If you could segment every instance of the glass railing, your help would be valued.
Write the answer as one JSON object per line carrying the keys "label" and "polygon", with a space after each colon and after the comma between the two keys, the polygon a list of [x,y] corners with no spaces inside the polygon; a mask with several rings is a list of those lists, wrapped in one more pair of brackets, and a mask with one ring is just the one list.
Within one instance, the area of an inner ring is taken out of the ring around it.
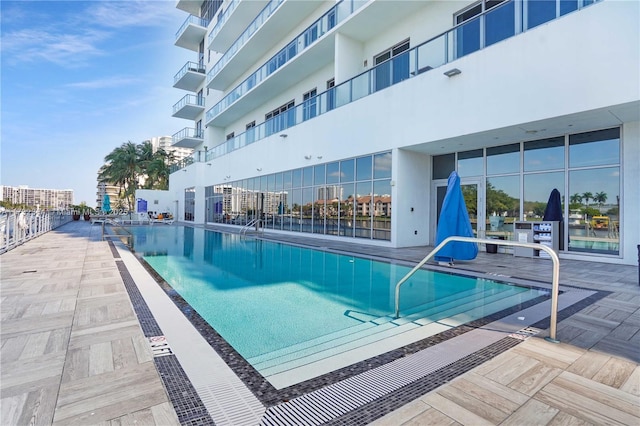
{"label": "glass railing", "polygon": [[187,94],[173,106],[173,114],[174,114],[181,109],[189,105],[193,106],[204,107],[204,97],[190,94]]}
{"label": "glass railing", "polygon": [[177,162],[170,165],[170,173],[178,171],[192,164],[199,162],[205,162],[205,151],[194,151],[192,154]]}
{"label": "glass railing", "polygon": [[189,128],[184,128],[172,136],[172,145],[174,145],[178,142],[184,139],[203,139],[204,135],[203,131],[201,129]]}
{"label": "glass railing", "polygon": [[[234,102],[290,61],[309,46],[338,24],[345,19],[366,2],[353,0],[342,0],[282,49],[239,85],[231,91],[219,102],[208,111],[206,115],[206,121],[209,122],[227,108]],[[208,82],[215,74],[216,65],[208,74]]]}
{"label": "glass railing", "polygon": [[200,26],[206,29],[210,21],[193,15],[189,15],[185,21],[176,33],[176,40],[183,34],[187,27],[191,24]]}
{"label": "glass railing", "polygon": [[[249,25],[246,29],[223,55],[207,74],[207,82],[210,82],[224,67],[228,62],[244,45],[251,37],[284,1],[285,0],[271,0],[267,5],[253,21]],[[213,39],[209,36],[209,43]]]}
{"label": "glass railing", "polygon": [[174,77],[174,85],[190,71],[200,73],[204,75],[205,69],[204,65],[192,61],[188,61],[178,72]]}
{"label": "glass railing", "polygon": [[208,37],[208,44],[209,46],[220,31],[225,24],[231,14],[236,8],[239,3],[239,0],[233,0],[226,9],[222,12],[218,14],[217,22],[214,27],[210,33]]}
{"label": "glass railing", "polygon": [[[250,129],[243,133],[216,146],[208,151],[206,161],[212,160],[320,115],[401,82],[414,77],[527,30],[527,24],[523,19],[521,7],[515,7],[515,3],[523,0],[510,0],[497,7],[491,9],[471,20],[465,22],[348,80]],[[215,116],[209,115],[215,107],[207,111],[207,123]],[[582,8],[602,0],[583,2]]]}

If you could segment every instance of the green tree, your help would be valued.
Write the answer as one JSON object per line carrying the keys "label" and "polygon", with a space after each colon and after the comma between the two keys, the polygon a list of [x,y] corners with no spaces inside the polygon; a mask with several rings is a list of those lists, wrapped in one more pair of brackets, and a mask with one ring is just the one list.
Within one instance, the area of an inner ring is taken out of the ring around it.
{"label": "green tree", "polygon": [[598,192],[593,196],[593,200],[599,204],[599,205],[603,205],[606,201],[608,197],[606,193],[604,192]]}
{"label": "green tree", "polygon": [[590,192],[583,192],[585,193],[581,194],[582,198],[585,202],[586,206],[590,205],[589,204],[589,200],[592,199],[593,199],[593,194]]}
{"label": "green tree", "polygon": [[582,195],[577,193],[570,196],[570,203],[573,204],[581,204],[583,199]]}

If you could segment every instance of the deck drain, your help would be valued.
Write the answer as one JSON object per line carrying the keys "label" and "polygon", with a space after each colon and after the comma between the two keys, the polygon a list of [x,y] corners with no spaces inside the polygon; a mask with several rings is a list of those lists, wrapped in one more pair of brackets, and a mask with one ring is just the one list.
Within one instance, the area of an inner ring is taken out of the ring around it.
{"label": "deck drain", "polygon": [[542,331],[542,330],[532,327],[527,327],[509,335],[509,337],[512,337],[517,339],[524,340],[528,339],[528,338],[536,335]]}
{"label": "deck drain", "polygon": [[36,270],[29,270],[21,272],[24,274],[25,273],[35,273],[38,271]]}

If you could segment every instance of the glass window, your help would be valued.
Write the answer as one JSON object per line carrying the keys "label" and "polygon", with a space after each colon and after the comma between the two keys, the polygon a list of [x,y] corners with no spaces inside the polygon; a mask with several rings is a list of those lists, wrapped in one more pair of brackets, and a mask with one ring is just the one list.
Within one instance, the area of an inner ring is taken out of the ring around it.
{"label": "glass window", "polygon": [[360,182],[356,184],[356,220],[355,237],[364,238],[371,238],[372,210],[372,181],[367,181],[365,182]]}
{"label": "glass window", "polygon": [[313,207],[313,187],[307,187],[302,189],[302,205],[301,203],[302,216],[301,223],[302,227],[301,232],[312,233]]}
{"label": "glass window", "polygon": [[355,203],[354,184],[349,183],[340,185],[339,225],[339,235],[353,237],[355,225],[355,214],[356,212]]}
{"label": "glass window", "polygon": [[374,157],[374,179],[387,178],[391,178],[392,158],[391,152],[385,152],[387,153],[376,154]]}
{"label": "glass window", "polygon": [[311,186],[313,183],[313,167],[305,167],[303,170],[303,179],[302,186],[306,187],[307,186]]}
{"label": "glass window", "polygon": [[274,190],[277,191],[282,191],[283,187],[283,174],[281,173],[276,173],[275,176],[274,181],[275,179]]}
{"label": "glass window", "polygon": [[487,13],[485,17],[485,46],[489,46],[497,42],[512,36],[515,34],[515,1],[511,1]]}
{"label": "glass window", "polygon": [[373,235],[372,234],[373,239],[390,240],[391,236],[391,187],[390,180],[380,180],[373,183]]}
{"label": "glass window", "polygon": [[325,166],[323,163],[322,165],[318,165],[314,167],[314,184],[324,184],[325,182]]}
{"label": "glass window", "polygon": [[283,187],[284,189],[288,189],[292,188],[292,171],[286,171],[284,172],[283,173]]}
{"label": "glass window", "polygon": [[524,175],[524,200],[523,204],[525,220],[536,220],[542,218],[550,195],[554,188],[559,190],[562,198],[564,195],[564,172],[554,172],[550,173],[541,173]]}
{"label": "glass window", "polygon": [[292,173],[292,179],[293,179],[292,183],[292,187],[294,188],[298,188],[302,186],[302,169],[294,169]]}
{"label": "glass window", "polygon": [[527,0],[526,5],[527,23],[526,27],[529,29],[533,28],[543,23],[550,21],[556,17],[556,1],[552,0]]}
{"label": "glass window", "polygon": [[603,168],[569,171],[569,209],[570,213],[568,225],[569,229],[569,251],[591,252],[605,254],[619,254],[619,234],[620,170],[618,166]]}
{"label": "glass window", "polygon": [[488,178],[486,184],[486,214],[489,224],[488,230],[491,232],[514,233],[513,223],[520,218],[520,175],[513,175]]}
{"label": "glass window", "polygon": [[354,181],[355,174],[354,169],[354,159],[346,160],[340,162],[340,182],[350,182]]}
{"label": "glass window", "polygon": [[455,35],[456,37],[456,58],[458,58],[468,54],[474,52],[480,48],[480,18],[476,16],[482,12],[482,4],[478,4],[472,8],[456,16],[456,24],[465,23],[457,28]]}
{"label": "glass window", "polygon": [[560,169],[564,169],[564,137],[559,137],[528,142],[524,143],[524,171],[534,171]]}
{"label": "glass window", "polygon": [[481,176],[483,175],[483,149],[468,151],[458,153],[458,173],[460,177]]}
{"label": "glass window", "polygon": [[520,144],[512,144],[503,146],[487,148],[487,175],[491,175],[513,173],[518,173],[520,169]]}
{"label": "glass window", "polygon": [[339,182],[340,174],[340,166],[339,162],[332,162],[334,163],[329,163],[327,164],[326,175],[326,182],[329,184],[337,183]]}
{"label": "glass window", "polygon": [[321,234],[325,234],[325,225],[326,203],[326,187],[322,186],[318,186],[314,188],[313,218],[313,233]]}
{"label": "glass window", "polygon": [[608,165],[619,164],[620,156],[619,128],[605,130],[585,133],[570,136],[569,143],[569,167],[584,167],[600,165]]}
{"label": "glass window", "polygon": [[446,155],[433,156],[433,179],[447,179],[451,173],[451,172],[455,170],[455,154],[444,154]]}
{"label": "glass window", "polygon": [[360,181],[363,180],[368,180],[372,179],[372,156],[361,157],[356,159],[356,180]]}
{"label": "glass window", "polygon": [[561,16],[578,9],[578,0],[560,0],[560,14]]}
{"label": "glass window", "polygon": [[301,228],[302,199],[302,189],[292,189],[291,214],[291,230],[293,231],[300,232]]}

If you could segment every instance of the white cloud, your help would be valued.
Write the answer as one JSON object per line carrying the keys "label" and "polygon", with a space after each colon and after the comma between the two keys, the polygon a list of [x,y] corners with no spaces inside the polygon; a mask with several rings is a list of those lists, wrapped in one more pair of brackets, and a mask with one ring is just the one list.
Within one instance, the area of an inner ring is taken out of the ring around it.
{"label": "white cloud", "polygon": [[112,77],[87,81],[85,81],[67,84],[65,87],[71,88],[88,89],[96,89],[113,88],[126,86],[140,83],[140,79],[126,77],[116,76],[112,76]]}
{"label": "white cloud", "polygon": [[113,1],[95,2],[88,11],[88,20],[95,25],[113,28],[119,28],[131,26],[162,26],[172,21],[172,14],[175,13],[175,3],[170,1],[146,0],[138,0],[134,1]]}

